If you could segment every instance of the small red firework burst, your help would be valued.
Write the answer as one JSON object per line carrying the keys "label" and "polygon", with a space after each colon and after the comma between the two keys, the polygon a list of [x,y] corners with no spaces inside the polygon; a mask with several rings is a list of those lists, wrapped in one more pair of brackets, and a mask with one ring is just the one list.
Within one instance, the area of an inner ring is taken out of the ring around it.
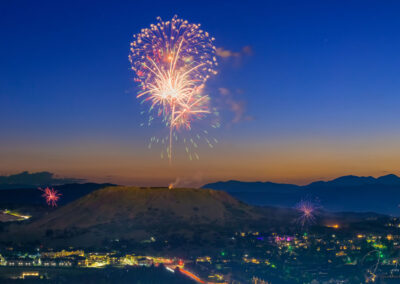
{"label": "small red firework burst", "polygon": [[57,202],[60,198],[61,194],[56,190],[52,188],[47,187],[44,189],[40,188],[38,189],[45,193],[41,194],[43,195],[41,196],[45,198],[47,204],[50,206],[55,207],[57,206]]}

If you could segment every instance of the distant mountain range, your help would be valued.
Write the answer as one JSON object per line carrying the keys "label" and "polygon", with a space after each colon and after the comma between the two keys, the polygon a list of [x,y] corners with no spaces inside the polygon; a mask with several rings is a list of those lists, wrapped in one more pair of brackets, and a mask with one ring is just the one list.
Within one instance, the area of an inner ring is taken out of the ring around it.
{"label": "distant mountain range", "polygon": [[244,202],[255,205],[264,205],[273,206],[292,207],[302,199],[318,199],[323,207],[328,210],[337,211],[346,211],[375,212],[387,214],[400,215],[400,209],[398,206],[400,202],[400,178],[393,174],[377,177],[360,177],[351,175],[340,177],[330,181],[317,181],[304,186],[266,182],[244,182],[231,180],[231,181],[211,183],[202,187],[226,191]]}
{"label": "distant mountain range", "polygon": [[[11,208],[21,206],[38,205],[42,205],[47,207],[45,200],[42,196],[43,192],[36,187],[30,187],[28,188],[18,188],[4,189],[0,190],[0,208],[2,207]],[[52,186],[62,195],[57,205],[61,206],[71,202],[81,197],[94,191],[108,186],[112,186],[112,184],[107,184],[85,183],[79,184],[76,183],[72,184],[68,184],[56,186]]]}
{"label": "distant mountain range", "polygon": [[79,183],[85,181],[81,179],[71,178],[56,178],[53,173],[47,172],[30,173],[26,171],[17,174],[6,176],[0,176],[0,189],[25,188],[31,187],[46,186],[59,185],[71,183]]}
{"label": "distant mountain range", "polygon": [[[269,182],[243,182],[234,180],[207,184],[202,187],[207,188],[226,191],[238,199],[252,205],[289,207],[293,207],[302,199],[318,199],[324,209],[332,211],[375,212],[400,216],[400,178],[393,174],[377,177],[361,177],[350,175],[337,178],[330,181],[316,181],[304,186]],[[55,187],[62,195],[59,204],[64,205],[81,197],[95,190],[112,185],[106,184],[82,183],[83,180],[71,178],[57,178],[51,173],[47,172],[33,173],[23,172],[19,174],[7,176],[0,176],[0,204],[39,205],[44,203],[41,193],[37,188],[49,185]]]}

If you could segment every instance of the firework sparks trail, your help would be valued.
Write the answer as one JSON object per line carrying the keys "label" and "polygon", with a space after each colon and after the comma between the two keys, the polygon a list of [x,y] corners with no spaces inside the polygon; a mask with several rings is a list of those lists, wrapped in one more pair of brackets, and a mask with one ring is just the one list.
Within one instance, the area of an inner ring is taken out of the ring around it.
{"label": "firework sparks trail", "polygon": [[55,207],[57,206],[57,202],[60,198],[61,194],[56,190],[52,188],[46,187],[45,189],[39,188],[43,193],[42,196],[43,197],[45,198],[46,202],[49,206]]}
{"label": "firework sparks trail", "polygon": [[[200,24],[192,24],[185,20],[179,19],[175,15],[171,21],[163,22],[159,16],[157,24],[151,24],[149,28],[142,29],[139,34],[134,35],[134,40],[131,44],[129,59],[132,65],[132,70],[136,73],[135,81],[139,83],[141,89],[136,97],[149,104],[149,125],[154,118],[152,114],[154,112],[169,129],[167,154],[171,164],[173,137],[177,140],[176,132],[183,129],[191,130],[194,120],[200,120],[212,113],[209,95],[203,93],[205,84],[210,76],[217,73],[215,69],[217,65],[216,54],[216,48],[213,44],[214,38],[200,28]],[[191,144],[197,147],[196,143],[191,139]],[[153,137],[151,142],[159,141]],[[209,140],[205,139],[209,145]]]}
{"label": "firework sparks trail", "polygon": [[300,215],[297,219],[297,221],[302,227],[315,223],[317,211],[320,207],[315,203],[312,202],[308,200],[302,200],[295,206],[298,211]]}

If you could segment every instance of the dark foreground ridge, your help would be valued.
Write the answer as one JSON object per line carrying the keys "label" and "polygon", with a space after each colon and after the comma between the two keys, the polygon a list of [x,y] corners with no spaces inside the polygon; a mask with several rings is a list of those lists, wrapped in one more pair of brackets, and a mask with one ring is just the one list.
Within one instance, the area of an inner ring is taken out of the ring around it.
{"label": "dark foreground ridge", "polygon": [[125,187],[117,186],[96,190],[75,201],[47,213],[33,221],[22,224],[11,226],[7,234],[3,234],[3,241],[12,239],[19,242],[40,242],[53,246],[65,246],[66,243],[70,245],[83,247],[98,246],[115,241],[139,242],[149,240],[166,240],[171,239],[171,245],[189,244],[196,237],[200,246],[203,242],[214,241],[227,231],[231,232],[241,226],[248,226],[261,219],[263,215],[252,207],[235,199],[225,192],[220,191],[196,189],[181,189]]}
{"label": "dark foreground ridge", "polygon": [[[398,219],[373,213],[331,213],[319,210],[315,212],[315,222],[301,227],[297,221],[300,212],[291,208],[258,207],[245,204],[223,191],[204,189],[176,188],[149,188],[112,186],[95,190],[69,203],[50,210],[37,210],[35,217],[24,219],[18,210],[2,212],[6,219],[0,222],[0,265],[5,266],[0,275],[21,275],[20,268],[33,269],[47,279],[76,279],[88,272],[84,279],[106,278],[111,280],[145,276],[148,270],[139,271],[133,268],[145,266],[151,269],[152,265],[166,264],[164,270],[154,271],[156,278],[184,266],[185,279],[193,279],[192,271],[203,280],[221,279],[226,282],[233,279],[242,283],[250,283],[255,276],[276,283],[309,283],[313,280],[352,279],[353,283],[360,283],[375,259],[375,254],[362,263],[365,255],[380,248],[388,266],[380,274],[388,276],[395,260],[400,225]],[[27,213],[37,207],[32,206]],[[94,267],[104,267],[105,271]]]}
{"label": "dark foreground ridge", "polygon": [[[298,213],[295,209],[288,209],[267,207],[263,208],[251,206],[237,200],[227,193],[222,191],[202,189],[191,189],[179,188],[171,190],[167,188],[148,188],[113,186],[94,191],[64,206],[46,212],[35,218],[6,227],[0,235],[0,242],[24,243],[39,244],[52,247],[63,247],[67,246],[86,247],[119,246],[125,242],[129,245],[137,246],[138,244],[155,249],[177,250],[187,247],[194,249],[206,246],[211,248],[217,248],[225,243],[229,236],[240,230],[256,230],[262,227],[265,231],[290,233],[295,231],[296,227],[294,223]],[[367,229],[376,224],[364,223],[369,218],[386,218],[375,214],[360,214],[348,213],[334,214],[322,211],[318,215],[318,223],[323,227],[340,219],[343,227],[360,223],[359,229]],[[374,229],[379,231],[379,226]]]}

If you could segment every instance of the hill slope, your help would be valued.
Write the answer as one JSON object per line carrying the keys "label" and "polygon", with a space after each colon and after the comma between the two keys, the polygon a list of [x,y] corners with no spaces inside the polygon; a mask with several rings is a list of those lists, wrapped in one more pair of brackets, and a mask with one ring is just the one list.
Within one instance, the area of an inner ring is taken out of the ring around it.
{"label": "hill slope", "polygon": [[83,247],[98,246],[118,240],[118,241],[141,242],[151,239],[164,240],[178,239],[179,245],[186,242],[193,242],[194,238],[198,244],[208,244],[209,240],[217,241],[220,237],[230,235],[235,229],[248,226],[262,218],[261,214],[254,208],[235,199],[225,192],[220,191],[197,189],[180,189],[125,187],[117,186],[96,190],[85,196],[51,212],[30,224],[18,225],[13,226],[0,240],[5,242],[11,234],[15,242],[22,242],[27,241],[26,236],[29,232],[29,241],[37,241],[50,246],[63,246],[70,245]]}
{"label": "hill slope", "polygon": [[237,213],[240,212],[244,218],[252,218],[254,214],[251,211],[251,207],[238,201],[225,192],[210,190],[188,189],[148,188],[130,187],[117,186],[115,187],[109,187],[95,191],[55,211],[43,218],[33,225],[38,226],[47,226],[48,228],[61,229],[72,226],[80,228],[85,228],[100,224],[105,224],[115,222],[129,222],[136,225],[151,226],[156,219],[158,224],[161,219],[168,223],[193,223],[197,224],[215,222],[219,224],[237,223]]}
{"label": "hill slope", "polygon": [[[0,232],[0,243],[10,245],[42,246],[53,248],[64,248],[68,247],[104,249],[121,249],[139,252],[174,252],[183,256],[196,251],[201,254],[205,251],[218,250],[227,245],[232,245],[232,238],[237,232],[260,231],[267,233],[295,233],[299,228],[295,222],[299,215],[297,211],[292,209],[265,207],[259,208],[242,203],[223,191],[200,189],[187,189],[147,188],[114,186],[96,190],[75,201],[54,210],[35,220],[11,225]],[[319,212],[316,226],[324,230],[326,225],[339,222],[343,228],[355,227],[359,231],[373,227],[375,231],[385,222],[369,222],[368,219],[384,218],[371,214],[333,214],[325,212]]]}

